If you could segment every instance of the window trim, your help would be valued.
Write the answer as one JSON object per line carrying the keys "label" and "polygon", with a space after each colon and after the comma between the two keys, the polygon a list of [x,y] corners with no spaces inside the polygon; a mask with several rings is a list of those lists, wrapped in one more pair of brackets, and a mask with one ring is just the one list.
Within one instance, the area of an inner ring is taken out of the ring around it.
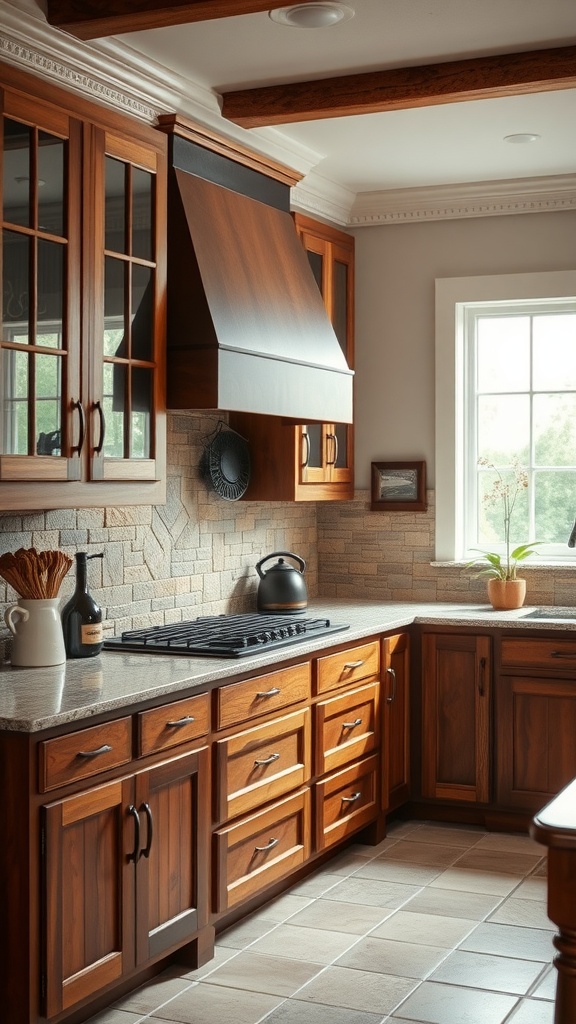
{"label": "window trim", "polygon": [[435,559],[439,562],[456,562],[456,552],[462,550],[462,528],[458,514],[458,495],[462,490],[462,455],[464,439],[458,425],[463,422],[462,410],[463,394],[459,384],[463,374],[464,320],[463,304],[472,303],[530,300],[576,296],[576,269],[567,271],[457,278],[438,278],[435,282],[435,338],[436,356],[435,379],[435,494],[436,498]]}

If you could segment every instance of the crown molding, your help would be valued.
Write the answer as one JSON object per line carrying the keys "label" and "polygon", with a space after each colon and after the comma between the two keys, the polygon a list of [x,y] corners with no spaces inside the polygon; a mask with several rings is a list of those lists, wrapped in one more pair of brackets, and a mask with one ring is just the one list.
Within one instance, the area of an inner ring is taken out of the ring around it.
{"label": "crown molding", "polygon": [[363,227],[380,225],[545,212],[558,212],[576,209],[576,174],[568,175],[502,180],[383,191],[357,194],[351,208],[347,227]]}
{"label": "crown molding", "polygon": [[291,189],[291,209],[346,227],[349,223],[350,212],[355,199],[355,194],[349,190],[317,174],[312,170]]}

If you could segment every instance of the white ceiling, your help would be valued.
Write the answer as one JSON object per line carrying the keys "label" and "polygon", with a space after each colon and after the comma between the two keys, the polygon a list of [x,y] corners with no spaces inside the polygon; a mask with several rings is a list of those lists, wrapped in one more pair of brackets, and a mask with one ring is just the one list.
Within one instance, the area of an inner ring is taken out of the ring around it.
{"label": "white ceiling", "polygon": [[[219,97],[223,91],[512,52],[576,44],[576,3],[570,0],[344,0],[356,13],[351,20],[326,29],[306,30],[277,25],[264,13],[127,34],[86,44],[50,29],[56,47],[60,39],[67,53],[75,50],[89,59],[106,58],[141,75],[149,68],[151,81],[168,83],[181,111],[262,152],[274,149],[291,165],[329,186],[363,198],[382,191],[466,183],[509,182],[518,179],[576,174],[576,88],[500,99],[471,101],[382,113],[296,123],[274,128],[241,129],[220,117]],[[43,19],[43,0],[0,0],[0,8],[32,12],[35,19]],[[504,142],[504,135],[533,132],[542,138],[524,146]]]}

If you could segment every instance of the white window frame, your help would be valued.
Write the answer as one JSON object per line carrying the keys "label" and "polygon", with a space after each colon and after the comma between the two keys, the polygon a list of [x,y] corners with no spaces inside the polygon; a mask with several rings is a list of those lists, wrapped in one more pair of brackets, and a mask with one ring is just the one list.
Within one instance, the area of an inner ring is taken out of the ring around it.
{"label": "white window frame", "polygon": [[[519,302],[540,299],[576,297],[576,270],[554,272],[443,279],[436,279],[436,369],[435,373],[436,421],[435,453],[436,539],[435,559],[439,562],[454,562],[463,558],[462,501],[465,439],[463,435],[464,318],[466,304],[500,302]],[[574,565],[576,553],[567,548],[564,558],[553,560]]]}

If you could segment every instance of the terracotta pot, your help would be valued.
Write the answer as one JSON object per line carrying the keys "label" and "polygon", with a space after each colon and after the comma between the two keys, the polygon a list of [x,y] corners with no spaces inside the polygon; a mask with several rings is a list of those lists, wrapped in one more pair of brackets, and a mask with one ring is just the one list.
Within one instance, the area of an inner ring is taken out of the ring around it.
{"label": "terracotta pot", "polygon": [[488,596],[493,608],[500,610],[509,610],[522,607],[526,594],[526,580],[522,579],[510,580],[488,579]]}

